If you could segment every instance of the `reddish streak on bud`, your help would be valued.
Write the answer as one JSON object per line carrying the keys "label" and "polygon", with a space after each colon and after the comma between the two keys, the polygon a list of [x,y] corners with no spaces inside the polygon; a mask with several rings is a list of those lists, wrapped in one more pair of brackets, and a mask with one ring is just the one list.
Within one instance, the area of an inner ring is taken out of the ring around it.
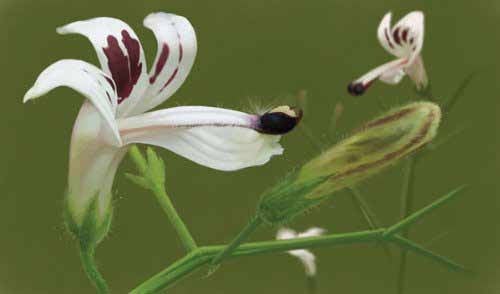
{"label": "reddish streak on bud", "polygon": [[153,76],[149,79],[150,84],[153,84],[156,80],[158,76],[161,72],[162,71],[169,56],[170,50],[168,44],[164,43],[159,57],[155,67],[155,71]]}
{"label": "reddish streak on bud", "polygon": [[365,125],[363,129],[375,127],[401,118],[415,111],[417,109],[413,108],[407,108],[402,110],[391,115],[387,116],[375,121],[373,121]]}
{"label": "reddish streak on bud", "polygon": [[431,127],[433,121],[436,115],[434,112],[430,112],[425,123],[419,131],[417,135],[407,144],[400,149],[386,155],[381,159],[377,161],[369,163],[364,164],[356,167],[356,168],[349,170],[343,173],[338,174],[331,178],[332,181],[352,174],[358,173],[370,168],[375,167],[384,163],[402,154],[416,145],[420,144],[424,139],[427,133]]}
{"label": "reddish streak on bud", "polygon": [[122,42],[127,52],[127,55],[125,55],[119,45],[118,41],[115,36],[109,35],[107,39],[108,46],[103,48],[104,53],[108,59],[108,65],[113,79],[117,87],[118,103],[122,102],[129,97],[140,76],[142,68],[142,63],[140,63],[140,45],[138,40],[132,38],[126,30],[122,30],[121,34],[122,36]]}

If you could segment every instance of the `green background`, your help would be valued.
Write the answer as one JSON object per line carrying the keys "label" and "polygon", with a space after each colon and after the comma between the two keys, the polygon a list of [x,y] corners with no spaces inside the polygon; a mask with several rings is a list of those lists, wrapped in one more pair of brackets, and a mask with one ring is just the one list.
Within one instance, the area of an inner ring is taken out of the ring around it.
{"label": "green background", "polygon": [[[379,20],[390,9],[397,19],[411,10],[420,9],[426,12],[426,32],[423,55],[435,96],[447,100],[467,74],[476,73],[464,95],[441,129],[441,135],[465,126],[465,132],[423,159],[417,169],[415,207],[422,207],[458,185],[469,184],[469,188],[460,198],[414,226],[411,238],[468,266],[478,273],[474,276],[453,273],[425,259],[410,255],[406,293],[500,293],[499,223],[497,133],[499,106],[499,36],[500,2],[495,0],[386,1],[336,0],[297,1],[293,0],[132,1],[2,0],[0,4],[1,134],[0,161],[0,293],[93,293],[80,266],[74,240],[65,232],[61,215],[67,172],[68,148],[72,125],[83,98],[69,89],[57,90],[38,102],[23,105],[20,100],[43,68],[60,58],[77,58],[96,62],[95,52],[83,37],[56,35],[55,28],[68,22],[99,16],[119,17],[129,23],[140,37],[150,63],[156,51],[156,43],[152,34],[141,25],[143,17],[154,11],[168,11],[188,17],[197,31],[199,50],[193,70],[185,84],[163,107],[175,105],[210,105],[252,111],[252,104],[277,105],[289,102],[298,91],[305,89],[309,93],[304,123],[323,148],[347,134],[350,130],[383,110],[417,98],[408,79],[396,87],[376,83],[363,98],[352,98],[345,92],[347,82],[391,58],[379,45],[375,35]],[[253,212],[261,192],[275,182],[291,168],[304,162],[319,152],[302,130],[297,130],[281,140],[286,153],[264,166],[226,174],[199,166],[164,150],[159,151],[167,163],[167,188],[176,206],[199,243],[214,244],[229,241],[245,223]],[[111,233],[97,250],[99,264],[114,293],[123,293],[179,258],[183,252],[173,230],[150,194],[127,181],[122,173],[134,170],[127,158],[120,168],[116,181],[116,213]],[[207,279],[205,268],[177,284],[169,293],[305,293],[303,267],[285,253],[232,260]],[[395,293],[398,254],[391,263],[378,246],[362,245],[317,249],[319,293]],[[366,229],[363,220],[346,192],[340,192],[335,198],[293,223],[292,228],[302,230],[314,225],[323,227],[334,233]],[[398,218],[403,164],[363,183],[360,188],[383,224],[393,224]],[[337,133],[328,130],[336,102],[342,102],[345,108]],[[275,231],[266,227],[253,236],[254,241],[273,238]]]}

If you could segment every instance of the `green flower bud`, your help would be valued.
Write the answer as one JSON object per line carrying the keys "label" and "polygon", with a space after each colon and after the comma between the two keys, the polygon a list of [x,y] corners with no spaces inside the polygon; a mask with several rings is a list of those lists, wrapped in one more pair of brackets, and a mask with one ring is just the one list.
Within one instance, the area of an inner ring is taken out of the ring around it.
{"label": "green flower bud", "polygon": [[334,192],[353,185],[370,176],[378,173],[387,167],[396,163],[402,158],[419,149],[435,137],[440,122],[441,114],[439,106],[429,102],[416,102],[392,110],[380,117],[367,123],[345,139],[291,173],[277,185],[264,194],[258,206],[258,214],[269,223],[284,223],[289,221],[295,216],[317,205],[330,196]]}

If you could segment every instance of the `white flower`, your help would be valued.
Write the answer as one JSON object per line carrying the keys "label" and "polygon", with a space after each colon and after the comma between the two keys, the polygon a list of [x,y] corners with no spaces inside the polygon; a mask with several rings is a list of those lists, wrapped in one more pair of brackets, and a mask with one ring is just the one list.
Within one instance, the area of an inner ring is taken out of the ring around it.
{"label": "white flower", "polygon": [[362,95],[365,91],[377,78],[386,83],[391,84],[395,84],[399,83],[406,73],[412,79],[418,89],[421,90],[427,87],[428,81],[421,54],[424,37],[424,14],[420,11],[415,11],[408,14],[404,17],[391,28],[391,12],[387,13],[383,18],[378,28],[378,39],[382,46],[397,59],[377,67],[348,85],[348,92],[355,96]]}
{"label": "white flower", "polygon": [[143,24],[153,32],[157,39],[158,49],[151,71],[147,73],[144,52],[136,34],[125,22],[114,18],[102,17],[72,23],[57,29],[60,34],[79,33],[89,39],[97,53],[101,68],[80,60],[61,60],[51,65],[40,74],[34,85],[25,95],[24,102],[34,99],[60,86],[68,86],[86,97],[75,122],[71,140],[69,167],[68,194],[68,207],[76,224],[81,224],[87,209],[96,198],[97,221],[102,222],[108,217],[114,175],[130,143],[143,143],[163,147],[197,163],[215,169],[229,171],[265,164],[273,155],[281,154],[283,150],[279,143],[280,135],[289,131],[299,122],[301,113],[287,106],[279,107],[262,115],[254,115],[228,109],[199,106],[176,107],[145,113],[165,101],[176,92],[188,75],[194,62],[197,49],[195,32],[189,21],[181,16],[161,12],[148,15]]}
{"label": "white flower", "polygon": [[[289,228],[282,228],[278,230],[276,237],[277,240],[285,240],[290,239],[312,237],[319,236],[325,233],[326,230],[317,227],[313,227],[301,233],[297,233],[297,232]],[[317,271],[316,266],[315,257],[313,253],[308,250],[301,249],[287,251],[289,254],[298,258],[303,264],[305,268],[305,272],[307,276],[311,277],[315,275]]]}

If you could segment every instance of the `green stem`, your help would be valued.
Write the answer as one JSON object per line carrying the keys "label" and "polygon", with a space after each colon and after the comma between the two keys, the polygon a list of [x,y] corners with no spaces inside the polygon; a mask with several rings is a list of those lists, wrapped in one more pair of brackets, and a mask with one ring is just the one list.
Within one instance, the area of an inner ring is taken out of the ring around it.
{"label": "green stem", "polygon": [[393,235],[408,228],[410,226],[429,213],[450,201],[464,189],[464,185],[451,191],[444,196],[433,203],[408,216],[404,219],[396,224],[392,226],[387,229],[383,236],[386,237]]}
{"label": "green stem", "polygon": [[415,252],[424,256],[429,257],[439,262],[447,265],[451,270],[456,271],[461,271],[466,272],[470,271],[463,266],[453,261],[448,258],[431,252],[426,249],[425,248],[398,235],[396,235],[390,238],[392,242],[397,244],[403,248],[407,250],[411,250]]}
{"label": "green stem", "polygon": [[[353,202],[357,206],[364,218],[368,226],[371,230],[375,230],[381,228],[382,226],[380,222],[377,218],[374,212],[373,212],[361,193],[354,185],[348,189],[352,197]],[[389,247],[385,244],[383,244],[383,249],[385,254],[389,260],[392,260],[392,256]]]}
{"label": "green stem", "polygon": [[98,270],[94,260],[95,254],[95,248],[81,245],[80,248],[80,257],[83,268],[88,278],[93,284],[99,294],[104,294],[109,293],[109,289],[106,282]]}
{"label": "green stem", "polygon": [[152,191],[161,207],[166,214],[170,222],[173,226],[181,242],[186,250],[190,252],[196,249],[197,247],[196,243],[193,238],[186,226],[177,212],[164,188],[162,187],[155,187]]}
{"label": "green stem", "polygon": [[[230,257],[251,256],[261,254],[281,252],[297,249],[356,244],[387,241],[391,241],[405,249],[416,253],[448,267],[453,270],[464,270],[464,267],[446,258],[432,252],[411,241],[404,238],[398,235],[390,236],[386,239],[382,238],[386,229],[381,229],[370,231],[364,231],[305,238],[256,242],[242,244],[231,253]],[[213,256],[217,256],[228,247],[224,245],[216,245],[214,246],[206,246],[200,247],[186,256],[152,277],[131,291],[131,294],[156,293],[169,287],[181,279],[212,260]]]}
{"label": "green stem", "polygon": [[[164,188],[163,184],[152,183],[148,186],[152,191],[161,207],[167,216],[170,222],[173,226],[181,242],[186,250],[190,252],[198,248],[194,239],[179,215]],[[147,176],[148,162],[141,153],[138,147],[134,145],[129,150],[129,154],[142,175]],[[153,152],[150,156],[156,156]]]}
{"label": "green stem", "polygon": [[251,219],[244,229],[233,239],[229,245],[224,248],[220,253],[216,255],[211,262],[211,265],[215,265],[219,264],[228,256],[243,242],[260,226],[262,222],[262,218],[258,215],[254,216]]}
{"label": "green stem", "polygon": [[310,294],[315,294],[318,292],[318,288],[316,276],[306,276],[306,285],[307,293]]}
{"label": "green stem", "polygon": [[[403,181],[403,185],[401,197],[401,219],[405,219],[411,212],[413,207],[414,193],[415,169],[417,162],[417,156],[415,155],[408,159]],[[404,290],[404,286],[406,278],[407,256],[407,250],[401,250],[400,255],[400,259],[398,275],[397,290],[397,294],[403,294]],[[408,238],[409,234],[408,228],[405,228],[402,233],[403,238]]]}

